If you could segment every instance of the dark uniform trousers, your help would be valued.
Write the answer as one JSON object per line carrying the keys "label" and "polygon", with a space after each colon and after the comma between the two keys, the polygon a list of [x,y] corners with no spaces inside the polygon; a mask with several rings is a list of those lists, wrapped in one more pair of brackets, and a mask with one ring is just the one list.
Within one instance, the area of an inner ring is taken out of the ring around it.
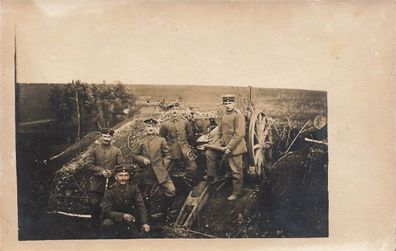
{"label": "dark uniform trousers", "polygon": [[[229,165],[232,177],[233,189],[233,193],[240,195],[242,193],[243,181],[243,156],[244,155],[240,154],[235,156],[226,157],[229,163]],[[219,161],[222,157],[222,153],[220,153],[210,149],[209,148],[206,152],[207,164],[207,174],[208,176],[217,177],[217,170],[219,167]]]}
{"label": "dark uniform trousers", "polygon": [[195,160],[192,160],[181,157],[182,158],[172,159],[171,158],[170,166],[170,170],[178,170],[182,167],[184,167],[186,172],[186,178],[188,178],[195,182],[196,180],[196,176],[197,166]]}
{"label": "dark uniform trousers", "polygon": [[[215,145],[227,147],[232,153],[226,157],[229,163],[233,184],[233,193],[239,196],[242,192],[243,182],[243,155],[247,150],[244,138],[245,134],[245,116],[238,110],[234,110],[229,112],[225,112],[221,118],[221,122],[214,136]],[[218,165],[221,158],[222,154],[213,150],[209,149],[206,151],[207,165],[207,172],[208,176],[216,177]]]}

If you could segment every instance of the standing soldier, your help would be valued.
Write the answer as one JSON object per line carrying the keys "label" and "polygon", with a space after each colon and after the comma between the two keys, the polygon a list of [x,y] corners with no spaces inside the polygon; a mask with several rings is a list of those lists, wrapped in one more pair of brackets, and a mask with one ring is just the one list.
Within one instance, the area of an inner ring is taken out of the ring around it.
{"label": "standing soldier", "polygon": [[153,186],[159,184],[160,188],[164,193],[165,197],[162,203],[162,210],[167,220],[169,220],[172,203],[176,194],[175,187],[168,172],[168,168],[170,163],[170,155],[168,146],[165,139],[154,134],[158,122],[151,118],[144,120],[146,127],[146,136],[137,143],[132,152],[132,156],[134,160],[144,167],[143,172],[144,187],[143,194],[145,203],[149,216],[151,215],[151,207],[150,192]]}
{"label": "standing soldier", "polygon": [[114,131],[110,129],[101,129],[101,141],[99,145],[90,150],[88,154],[87,168],[91,171],[93,175],[91,179],[89,194],[90,208],[92,220],[92,226],[95,230],[95,231],[99,230],[100,222],[100,204],[103,198],[106,186],[108,186],[110,179],[110,183],[114,183],[114,169],[117,164],[122,164],[124,160],[122,153],[117,147],[113,146],[111,142]]}
{"label": "standing soldier", "polygon": [[[226,95],[222,97],[224,108],[226,110],[221,119],[221,122],[218,128],[217,135],[219,139],[218,144],[226,147],[225,155],[227,156],[231,171],[233,187],[233,192],[227,199],[231,201],[236,199],[242,194],[243,180],[243,153],[247,152],[246,144],[244,139],[245,133],[245,119],[243,114],[239,110],[235,109],[235,95]],[[219,153],[213,150],[209,149],[206,152],[208,170],[205,179],[209,181],[213,181],[217,179],[217,169],[218,161],[220,158]]]}
{"label": "standing soldier", "polygon": [[162,124],[159,131],[160,136],[164,137],[168,144],[170,149],[171,163],[171,168],[177,167],[182,164],[186,170],[186,174],[185,178],[193,184],[197,183],[196,182],[196,170],[197,168],[192,148],[187,141],[192,141],[194,136],[192,128],[190,124],[187,119],[183,118],[179,115],[179,103],[173,103],[168,106],[171,112],[171,118],[163,123]]}
{"label": "standing soldier", "polygon": [[127,230],[129,234],[133,234],[135,225],[136,215],[140,215],[138,219],[143,231],[148,232],[150,231],[150,227],[147,223],[147,219],[145,206],[139,190],[136,184],[129,182],[131,167],[124,165],[118,165],[116,168],[114,177],[116,181],[107,191],[101,204],[103,220],[101,226],[104,237],[112,237],[115,231]]}

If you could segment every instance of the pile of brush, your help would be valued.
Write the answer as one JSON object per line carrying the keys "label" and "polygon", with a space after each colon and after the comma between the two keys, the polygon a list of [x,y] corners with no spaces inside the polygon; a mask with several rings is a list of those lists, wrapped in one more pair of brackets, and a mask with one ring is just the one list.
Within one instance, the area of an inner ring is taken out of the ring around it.
{"label": "pile of brush", "polygon": [[[88,151],[100,143],[98,139],[75,156],[69,161],[61,166],[54,174],[50,187],[48,206],[48,211],[59,211],[83,214],[89,212],[89,204],[88,197],[89,185],[91,174],[86,170],[88,153]],[[143,120],[148,116],[152,117],[158,120],[160,123],[168,119],[170,115],[168,112],[158,112],[148,115],[140,115],[118,127],[115,131],[113,138],[113,145],[119,148],[122,152],[127,162],[133,164],[132,160],[131,151],[135,143],[144,136],[144,127]],[[194,114],[195,119],[206,120],[214,114],[210,113],[201,113],[203,112]],[[189,115],[189,111],[184,111],[185,115]]]}

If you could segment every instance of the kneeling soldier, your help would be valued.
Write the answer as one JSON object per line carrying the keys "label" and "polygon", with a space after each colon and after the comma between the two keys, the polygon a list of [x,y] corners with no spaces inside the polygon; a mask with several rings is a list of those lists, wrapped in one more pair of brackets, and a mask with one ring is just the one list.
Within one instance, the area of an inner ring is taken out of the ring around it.
{"label": "kneeling soldier", "polygon": [[143,178],[145,187],[143,191],[143,194],[146,206],[150,217],[151,211],[151,207],[150,192],[153,186],[158,184],[160,188],[164,193],[165,196],[162,203],[161,210],[169,221],[170,217],[171,206],[176,194],[176,190],[168,172],[168,168],[170,163],[170,155],[168,146],[166,140],[159,136],[155,135],[157,121],[151,118],[144,121],[146,128],[146,136],[137,143],[132,152],[132,156],[134,160],[144,167],[143,172]]}
{"label": "kneeling soldier", "polygon": [[115,176],[116,183],[111,186],[106,192],[102,204],[101,202],[102,214],[102,218],[103,220],[101,226],[104,237],[114,237],[116,230],[133,230],[135,222],[134,214],[138,214],[140,223],[144,232],[150,232],[150,227],[147,223],[147,218],[144,203],[137,185],[129,182],[130,172],[129,166],[123,165],[118,165],[115,170]]}

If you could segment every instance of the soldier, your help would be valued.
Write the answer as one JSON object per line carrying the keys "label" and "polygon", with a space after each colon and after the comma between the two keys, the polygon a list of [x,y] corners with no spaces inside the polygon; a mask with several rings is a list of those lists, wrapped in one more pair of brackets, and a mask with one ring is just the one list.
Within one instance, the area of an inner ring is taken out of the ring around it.
{"label": "soldier", "polygon": [[209,133],[218,126],[218,125],[214,117],[212,116],[210,116],[209,119],[209,125],[207,127],[207,133]]}
{"label": "soldier", "polygon": [[91,181],[89,191],[90,208],[92,220],[92,226],[95,230],[99,230],[100,218],[100,204],[103,198],[106,184],[108,184],[110,179],[110,183],[114,182],[113,178],[115,166],[124,162],[123,156],[121,152],[117,147],[113,146],[111,142],[114,131],[109,129],[105,128],[101,130],[101,141],[99,145],[94,148],[90,150],[88,154],[87,169],[91,171],[93,175]]}
{"label": "soldier", "polygon": [[[221,118],[221,122],[218,128],[217,135],[219,139],[217,142],[218,145],[227,147],[225,153],[227,157],[231,171],[233,187],[233,192],[227,199],[231,201],[236,199],[241,195],[243,183],[243,153],[247,152],[246,144],[244,139],[245,133],[245,119],[243,114],[239,110],[235,109],[235,95],[226,95],[222,97],[224,107],[226,111]],[[220,158],[219,153],[213,150],[209,149],[206,152],[208,170],[205,179],[209,181],[215,181],[217,178],[217,169],[218,161]]]}
{"label": "soldier", "polygon": [[144,188],[143,193],[146,207],[150,217],[151,213],[151,207],[150,192],[153,186],[158,184],[160,188],[164,193],[165,197],[162,203],[162,211],[169,221],[172,202],[176,194],[176,190],[168,172],[170,161],[170,155],[167,143],[165,139],[156,135],[155,134],[155,129],[158,122],[151,118],[144,120],[146,127],[146,136],[137,143],[132,152],[133,159],[141,165],[144,166],[143,173]]}
{"label": "soldier", "polygon": [[195,160],[192,156],[192,148],[187,141],[192,141],[194,136],[192,128],[190,124],[187,119],[183,118],[179,115],[179,103],[174,103],[169,105],[169,108],[171,112],[171,118],[163,123],[160,128],[159,132],[160,136],[165,138],[168,144],[170,149],[171,163],[171,168],[177,167],[182,164],[186,170],[186,174],[185,178],[189,180],[192,184],[196,184],[196,172],[197,166]]}
{"label": "soldier", "polygon": [[[139,215],[139,221],[142,225],[142,229],[145,233],[150,231],[150,227],[147,223],[147,218],[145,206],[139,190],[136,184],[129,182],[130,174],[131,169],[126,165],[118,165],[116,168],[114,177],[116,181],[106,192],[103,201],[100,205],[102,209],[102,214],[103,220],[101,226],[105,238],[113,235],[115,231],[128,230],[126,231],[134,230],[136,217],[133,215]],[[132,234],[130,231],[128,234]]]}

